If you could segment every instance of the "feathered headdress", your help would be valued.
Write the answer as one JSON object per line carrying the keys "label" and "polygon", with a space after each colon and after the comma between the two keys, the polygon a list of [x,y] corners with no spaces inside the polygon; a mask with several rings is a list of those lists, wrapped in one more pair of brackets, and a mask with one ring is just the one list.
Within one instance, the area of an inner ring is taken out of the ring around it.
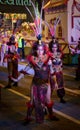
{"label": "feathered headdress", "polygon": [[[54,37],[55,39],[56,28],[58,24],[60,21],[60,17],[56,17],[58,18],[55,18],[51,20],[50,19],[50,24],[45,21],[44,21],[47,26],[49,29],[50,33],[53,39]],[[52,23],[52,21],[53,21],[53,22]]]}
{"label": "feathered headdress", "polygon": [[42,14],[43,6],[44,2],[42,2],[42,6],[40,14],[38,8],[38,3],[36,7],[32,1],[31,0],[32,8],[33,6],[35,16],[33,16],[31,12],[27,6],[25,6],[27,10],[31,16],[35,25],[36,26],[31,26],[38,40],[41,40],[42,36]]}

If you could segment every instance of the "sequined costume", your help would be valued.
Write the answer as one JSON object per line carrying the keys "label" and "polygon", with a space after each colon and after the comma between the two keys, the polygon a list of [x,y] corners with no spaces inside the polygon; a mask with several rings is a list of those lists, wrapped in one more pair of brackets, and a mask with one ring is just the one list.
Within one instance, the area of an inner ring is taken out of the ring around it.
{"label": "sequined costume", "polygon": [[[60,99],[60,102],[65,103],[65,100],[64,102],[63,98],[65,95],[64,84],[63,73],[62,69],[63,65],[62,62],[62,58],[63,54],[62,53],[59,49],[58,44],[59,43],[54,42],[54,44],[52,40],[52,43],[49,44],[53,44],[49,46],[52,54],[52,62],[53,68],[55,72],[55,76],[56,78],[57,79],[53,80],[53,76],[50,76],[50,82],[52,91],[51,91],[53,94],[53,90],[57,90],[57,94]],[[56,46],[54,48],[58,47],[56,48],[58,48],[54,53],[53,49],[52,49],[55,44]]]}
{"label": "sequined costume", "polygon": [[[47,107],[49,114],[49,119],[52,120],[58,120],[58,118],[54,115],[52,110],[53,102],[51,100],[51,90],[50,86],[49,79],[50,74],[52,74],[55,72],[52,69],[52,68],[49,63],[49,61],[50,55],[46,53],[44,44],[42,42],[40,46],[38,42],[37,41],[34,45],[32,53],[28,58],[29,63],[32,65],[35,73],[34,75],[32,84],[31,89],[31,98],[29,102],[27,104],[27,113],[26,118],[25,120],[26,124],[30,122],[31,121],[31,117],[33,108],[35,109],[35,114],[36,122],[39,123],[43,123],[44,119],[44,112],[45,106]],[[41,54],[41,58],[40,56]]]}
{"label": "sequined costume", "polygon": [[40,123],[40,121],[42,122],[44,118],[44,114],[43,109],[45,105],[46,103],[47,105],[47,100],[46,96],[48,89],[49,85],[48,82],[49,76],[49,72],[48,57],[49,59],[48,55],[44,54],[46,55],[43,55],[43,59],[39,59],[38,57],[33,56],[29,57],[31,58],[29,59],[34,69],[35,73],[33,80],[33,85],[32,90],[33,100],[35,108],[36,115],[36,119],[37,123],[39,121]]}
{"label": "sequined costume", "polygon": [[[11,36],[8,43],[7,41],[7,45],[6,56],[5,57],[7,58],[7,62],[8,72],[8,85],[4,88],[11,88],[11,84],[12,82],[11,77],[17,78],[18,76],[18,57],[16,49],[15,42],[14,40],[16,40],[12,37]],[[17,85],[17,83],[14,83],[14,85]]]}
{"label": "sequined costume", "polygon": [[31,0],[31,3],[33,7],[35,15],[35,19],[33,16],[29,9],[29,8],[26,7],[27,10],[30,14],[33,19],[35,26],[32,26],[32,28],[34,32],[37,39],[38,40],[34,43],[33,44],[31,56],[29,58],[29,63],[32,64],[33,67],[35,72],[31,89],[31,102],[28,103],[27,108],[28,108],[27,113],[26,120],[26,124],[30,122],[31,114],[33,108],[34,106],[35,112],[36,122],[39,123],[43,123],[44,119],[44,113],[43,109],[45,108],[45,105],[48,109],[49,115],[49,119],[53,120],[57,120],[57,119],[53,114],[52,110],[53,102],[51,100],[51,90],[48,80],[49,80],[49,76],[51,72],[55,73],[52,71],[52,67],[48,67],[51,65],[49,64],[48,66],[49,56],[46,51],[45,46],[45,44],[41,41],[42,35],[42,13],[43,9],[44,1],[42,3],[41,12],[39,12],[39,10],[37,2],[36,3],[36,7],[35,5]]}

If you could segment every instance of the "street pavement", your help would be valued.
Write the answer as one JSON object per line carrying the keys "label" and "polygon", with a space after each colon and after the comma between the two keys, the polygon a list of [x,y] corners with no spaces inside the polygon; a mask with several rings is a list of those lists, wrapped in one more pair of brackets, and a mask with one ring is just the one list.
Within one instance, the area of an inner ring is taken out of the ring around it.
{"label": "street pavement", "polygon": [[[35,117],[33,112],[33,121],[27,126],[23,126],[23,121],[25,117],[26,113],[26,100],[27,102],[30,98],[30,87],[32,79],[34,72],[32,69],[28,72],[33,75],[26,75],[18,84],[18,87],[13,87],[10,89],[5,89],[4,86],[5,85],[7,84],[8,78],[7,78],[8,76],[6,67],[7,67],[5,62],[5,65],[0,67],[0,80],[1,92],[0,111],[0,130],[35,130],[39,129],[54,130],[70,130],[71,128],[74,130],[79,130],[80,128],[80,91],[78,87],[80,85],[80,81],[76,81],[75,78],[75,67],[68,66],[64,66],[63,73],[64,71],[64,77],[66,94],[65,96],[66,104],[63,104],[59,102],[59,99],[56,94],[56,90],[53,94],[52,100],[53,99],[54,99],[54,103],[53,110],[59,119],[59,121],[48,121],[50,120],[46,116],[43,124],[37,124],[35,121]],[[26,64],[20,61],[18,69],[20,70],[25,68]]]}

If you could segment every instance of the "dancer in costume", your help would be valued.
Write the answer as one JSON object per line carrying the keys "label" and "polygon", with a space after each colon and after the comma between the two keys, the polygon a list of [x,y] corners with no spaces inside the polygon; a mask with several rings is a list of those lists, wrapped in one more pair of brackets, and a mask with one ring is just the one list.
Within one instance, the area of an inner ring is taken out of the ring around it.
{"label": "dancer in costume", "polygon": [[[47,107],[49,115],[49,119],[52,120],[57,120],[59,119],[55,116],[53,110],[52,112],[53,102],[51,100],[51,88],[49,82],[49,78],[50,74],[54,77],[54,71],[52,67],[52,63],[50,59],[50,55],[51,54],[47,53],[46,45],[41,41],[42,36],[41,35],[41,25],[42,21],[41,19],[39,20],[36,14],[35,25],[37,27],[33,29],[35,29],[35,33],[37,38],[37,40],[33,45],[32,50],[30,56],[28,56],[29,65],[30,63],[32,67],[33,65],[34,73],[35,71],[32,84],[31,89],[31,98],[29,102],[27,104],[27,113],[26,118],[24,123],[25,125],[29,123],[30,123],[31,119],[31,116],[33,108],[34,108],[35,112],[35,116],[37,124],[38,123],[43,123],[44,121],[44,112],[45,106]],[[21,76],[22,78],[25,73],[26,75],[26,72],[23,72],[23,75],[18,77],[18,79],[19,81]],[[34,6],[35,5],[31,2],[33,6],[35,8],[35,13],[36,12],[36,8]],[[41,14],[42,16],[42,13]]]}
{"label": "dancer in costume", "polygon": [[[30,103],[32,102],[33,105],[35,109],[36,118],[36,122],[38,122],[39,123],[44,121],[44,111],[43,111],[45,107],[45,105],[48,109],[49,114],[49,118],[52,120],[57,120],[57,119],[53,114],[52,110],[53,102],[51,100],[51,91],[49,81],[49,75],[52,74],[53,76],[54,72],[51,67],[49,59],[49,55],[46,52],[45,46],[44,43],[39,40],[40,41],[37,41],[34,45],[33,49],[33,53],[29,58],[30,63],[31,63],[34,69],[35,73],[33,80],[32,90],[31,92],[32,98]],[[30,115],[29,117],[29,113],[27,113],[27,120],[25,121],[29,121]],[[27,110],[30,111],[30,108]],[[28,106],[29,108],[29,105]]]}
{"label": "dancer in costume", "polygon": [[[27,104],[27,113],[25,121],[25,124],[29,123],[31,120],[31,116],[33,108],[35,109],[35,114],[36,122],[38,123],[42,123],[44,120],[44,112],[45,106],[47,107],[49,114],[49,119],[52,120],[58,120],[58,119],[54,114],[52,110],[53,104],[53,102],[51,100],[51,88],[49,82],[49,75],[51,74],[53,77],[54,79],[54,71],[52,67],[51,61],[49,60],[50,56],[51,55],[47,54],[46,50],[46,46],[39,38],[38,41],[34,43],[33,47],[32,48],[32,52],[28,58],[29,63],[32,65],[35,72],[33,79],[31,90],[31,99]],[[22,76],[24,75],[28,72],[24,71],[23,71],[21,75],[18,78],[19,81],[21,77]]]}
{"label": "dancer in costume", "polygon": [[53,67],[55,71],[55,81],[54,81],[52,76],[50,76],[50,80],[51,88],[52,91],[51,91],[53,94],[53,90],[57,90],[57,94],[60,99],[61,104],[62,103],[65,103],[65,100],[62,98],[65,96],[64,83],[63,75],[62,66],[63,68],[62,62],[62,58],[63,54],[60,49],[59,46],[59,45],[55,38],[53,38],[51,42],[49,44],[49,48],[52,54],[52,59],[51,57],[52,61]]}
{"label": "dancer in costume", "polygon": [[60,21],[60,17],[59,17],[54,20],[54,24],[51,23],[50,25],[48,24],[47,24],[49,28],[51,36],[52,36],[52,40],[49,44],[49,49],[52,55],[52,59],[51,57],[52,62],[53,66],[52,64],[54,71],[55,69],[55,81],[52,76],[51,74],[50,77],[50,82],[51,88],[52,92],[51,90],[52,94],[54,92],[52,91],[56,89],[57,90],[57,94],[60,99],[61,104],[62,103],[65,103],[65,100],[62,98],[65,96],[64,83],[63,77],[62,66],[62,57],[63,55],[59,47],[58,41],[55,37],[56,28],[58,24]]}
{"label": "dancer in costume", "polygon": [[4,88],[11,88],[12,83],[14,86],[17,86],[17,82],[13,82],[11,79],[11,77],[14,77],[16,80],[18,76],[18,57],[17,50],[15,44],[16,44],[15,39],[15,37],[11,36],[9,40],[9,42],[7,42],[7,47],[6,54],[5,58],[7,58],[7,62],[8,72],[8,85]]}

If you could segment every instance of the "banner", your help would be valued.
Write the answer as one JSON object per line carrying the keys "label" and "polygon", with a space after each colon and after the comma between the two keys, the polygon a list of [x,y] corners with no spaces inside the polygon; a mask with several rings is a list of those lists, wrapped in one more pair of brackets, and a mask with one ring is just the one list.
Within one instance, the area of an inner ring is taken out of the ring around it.
{"label": "banner", "polygon": [[0,0],[0,4],[7,5],[16,5],[25,6],[23,5],[31,6],[31,0]]}

